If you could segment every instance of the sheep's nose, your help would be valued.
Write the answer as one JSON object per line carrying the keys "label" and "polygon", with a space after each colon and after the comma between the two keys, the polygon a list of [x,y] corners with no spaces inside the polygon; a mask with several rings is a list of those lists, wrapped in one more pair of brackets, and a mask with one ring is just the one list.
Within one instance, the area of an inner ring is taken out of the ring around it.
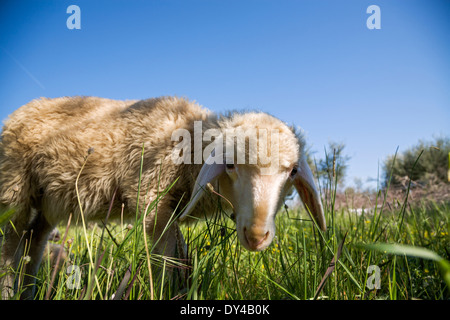
{"label": "sheep's nose", "polygon": [[247,229],[245,226],[243,230],[244,232],[245,238],[250,249],[256,251],[261,250],[264,246],[266,241],[269,237],[270,232],[260,228],[255,228],[257,227]]}

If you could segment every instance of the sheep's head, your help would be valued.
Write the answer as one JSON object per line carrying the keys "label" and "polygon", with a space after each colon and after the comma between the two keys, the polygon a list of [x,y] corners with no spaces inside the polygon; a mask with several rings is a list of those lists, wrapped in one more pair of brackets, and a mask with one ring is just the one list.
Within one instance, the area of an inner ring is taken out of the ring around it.
{"label": "sheep's head", "polygon": [[289,194],[293,187],[298,191],[303,202],[322,230],[326,230],[326,225],[320,198],[304,154],[304,140],[285,124],[279,120],[264,113],[249,113],[245,114],[236,114],[219,122],[221,130],[220,143],[216,144],[209,157],[205,162],[198,176],[190,203],[183,213],[181,219],[185,218],[194,208],[204,192],[204,188],[209,182],[218,187],[217,191],[231,203],[236,219],[236,227],[238,236],[242,245],[249,250],[260,251],[270,245],[275,235],[275,217],[282,204],[285,197]]}

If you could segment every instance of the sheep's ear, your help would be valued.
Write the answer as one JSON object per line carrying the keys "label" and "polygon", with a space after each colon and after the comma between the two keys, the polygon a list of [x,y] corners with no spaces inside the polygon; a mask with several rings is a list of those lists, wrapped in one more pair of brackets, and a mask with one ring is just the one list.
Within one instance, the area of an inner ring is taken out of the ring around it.
{"label": "sheep's ear", "polygon": [[212,163],[214,156],[214,150],[212,153],[203,165],[197,178],[195,184],[191,197],[190,201],[188,205],[183,212],[179,218],[182,221],[191,213],[197,203],[203,195],[205,191],[206,185],[211,182],[221,174],[225,171],[225,164]]}
{"label": "sheep's ear", "polygon": [[312,173],[310,168],[304,156],[298,163],[298,169],[296,174],[293,178],[293,183],[303,202],[307,210],[312,216],[319,226],[321,230],[326,231],[326,225],[324,213],[323,208],[321,202],[319,193],[315,185]]}

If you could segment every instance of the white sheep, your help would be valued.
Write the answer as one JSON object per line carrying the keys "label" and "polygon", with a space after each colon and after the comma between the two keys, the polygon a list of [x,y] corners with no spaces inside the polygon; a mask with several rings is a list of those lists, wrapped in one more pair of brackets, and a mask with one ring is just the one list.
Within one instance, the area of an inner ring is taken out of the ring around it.
{"label": "white sheep", "polygon": [[[32,287],[49,234],[57,224],[66,222],[72,212],[75,222],[80,215],[80,206],[86,220],[103,220],[106,215],[114,193],[115,198],[109,219],[120,217],[124,205],[123,215],[134,220],[137,207],[141,213],[148,203],[157,198],[159,193],[178,179],[166,195],[160,199],[157,209],[146,214],[146,234],[159,239],[155,251],[173,256],[182,236],[174,219],[184,220],[191,215],[203,216],[214,211],[219,200],[224,210],[234,212],[238,237],[242,245],[249,250],[262,250],[269,246],[275,234],[275,216],[286,195],[295,187],[320,228],[325,231],[326,225],[320,198],[304,155],[304,142],[301,136],[281,121],[267,114],[258,112],[236,113],[220,116],[184,99],[169,97],[136,101],[119,101],[90,97],[66,97],[64,98],[35,100],[16,110],[4,124],[0,145],[0,206],[4,210],[14,207],[16,211],[10,223],[4,227],[3,246],[1,254],[0,269],[6,270],[17,267],[26,241],[29,246],[28,256],[32,259],[27,265],[25,282]],[[13,276],[0,278],[3,297],[12,293]],[[222,196],[204,196],[211,188]],[[31,288],[23,294],[25,298],[33,297]],[[75,186],[78,174],[78,197]],[[141,156],[144,149],[141,167]]]}

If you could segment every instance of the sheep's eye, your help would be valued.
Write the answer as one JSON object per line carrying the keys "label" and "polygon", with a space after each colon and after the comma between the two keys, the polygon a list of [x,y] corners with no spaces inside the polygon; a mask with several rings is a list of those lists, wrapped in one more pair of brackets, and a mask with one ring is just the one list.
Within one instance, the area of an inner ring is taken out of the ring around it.
{"label": "sheep's eye", "polygon": [[290,175],[292,177],[294,177],[296,174],[298,170],[296,167],[294,167],[291,172]]}
{"label": "sheep's eye", "polygon": [[234,168],[234,164],[226,164],[226,168],[229,170],[233,170]]}

